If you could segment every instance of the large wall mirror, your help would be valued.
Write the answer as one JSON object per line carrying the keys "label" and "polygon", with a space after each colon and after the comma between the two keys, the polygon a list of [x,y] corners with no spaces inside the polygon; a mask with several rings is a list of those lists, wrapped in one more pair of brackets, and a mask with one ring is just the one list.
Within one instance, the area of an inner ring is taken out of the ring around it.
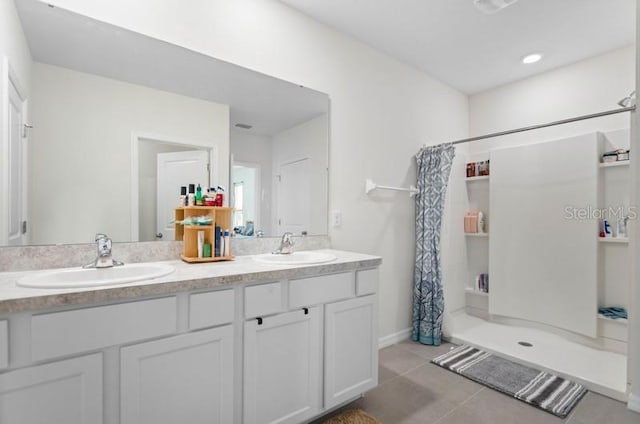
{"label": "large wall mirror", "polygon": [[247,70],[179,47],[32,0],[14,1],[31,54],[31,80],[23,83],[27,99],[24,120],[30,126],[20,164],[12,163],[13,172],[24,177],[16,180],[9,202],[16,206],[13,218],[21,228],[24,220],[27,231],[12,241],[5,236],[2,244],[59,244],[92,242],[94,233],[104,232],[117,241],[172,240],[173,209],[178,205],[181,185],[200,184],[203,189],[220,186],[225,188],[225,203],[236,208],[233,219],[238,237],[276,236],[286,231],[307,235],[327,234],[329,100],[326,94]]}

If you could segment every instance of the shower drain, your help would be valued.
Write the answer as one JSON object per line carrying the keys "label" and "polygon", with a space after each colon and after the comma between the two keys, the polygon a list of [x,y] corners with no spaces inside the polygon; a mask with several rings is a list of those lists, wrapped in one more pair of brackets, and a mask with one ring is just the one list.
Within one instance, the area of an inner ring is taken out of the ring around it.
{"label": "shower drain", "polygon": [[533,344],[525,341],[519,341],[518,344],[525,347],[533,347]]}

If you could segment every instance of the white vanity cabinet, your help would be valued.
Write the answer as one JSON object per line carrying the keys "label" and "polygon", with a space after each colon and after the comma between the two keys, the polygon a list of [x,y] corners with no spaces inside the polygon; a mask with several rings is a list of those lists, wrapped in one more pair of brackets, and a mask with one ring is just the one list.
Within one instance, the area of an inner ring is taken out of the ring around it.
{"label": "white vanity cabinet", "polygon": [[300,423],[318,414],[321,409],[322,371],[321,329],[322,325],[321,308],[314,307],[247,321],[244,326],[244,424],[285,423]]}
{"label": "white vanity cabinet", "polygon": [[377,385],[378,377],[377,303],[377,298],[374,294],[366,296],[329,304],[325,306],[324,356],[324,407],[328,409],[347,401]]}
{"label": "white vanity cabinet", "polygon": [[[272,293],[269,311],[274,314],[246,321],[244,327],[244,395],[243,404],[245,424],[283,423],[300,423],[351,400],[378,385],[377,298],[378,273],[376,268],[310,277],[246,288],[248,293]],[[288,299],[288,312],[275,314],[283,309],[281,299]],[[255,317],[254,307],[244,313],[247,318]]]}
{"label": "white vanity cabinet", "polygon": [[0,320],[0,370],[4,369],[4,368],[8,367],[8,325],[6,320]]}
{"label": "white vanity cabinet", "polygon": [[192,424],[224,424],[233,422],[233,372],[234,366],[233,343],[233,326],[226,326],[200,331],[121,348],[121,424],[172,424],[182,422]]}
{"label": "white vanity cabinet", "polygon": [[377,314],[378,258],[352,254],[359,258],[316,268],[299,267],[253,273],[236,283],[219,282],[209,275],[155,292],[163,284],[136,287],[133,297],[129,288],[109,288],[107,292],[82,292],[80,301],[74,304],[74,293],[46,295],[41,309],[20,309],[21,303],[0,305],[11,312],[0,315],[0,424],[177,424],[295,424],[307,422],[358,397],[378,384]]}
{"label": "white vanity cabinet", "polygon": [[76,424],[99,424],[103,422],[103,375],[102,357],[100,353],[15,370],[0,375],[0,424],[32,424],[53,423]]}

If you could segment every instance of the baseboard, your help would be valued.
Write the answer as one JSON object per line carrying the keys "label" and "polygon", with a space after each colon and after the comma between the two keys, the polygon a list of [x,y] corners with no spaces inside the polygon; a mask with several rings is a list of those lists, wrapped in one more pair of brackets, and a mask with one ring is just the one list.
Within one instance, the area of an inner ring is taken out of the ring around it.
{"label": "baseboard", "polygon": [[631,393],[629,396],[628,403],[628,409],[640,413],[640,395]]}
{"label": "baseboard", "polygon": [[387,347],[405,340],[409,339],[411,334],[411,328],[407,328],[398,332],[385,336],[379,338],[378,345],[380,349]]}

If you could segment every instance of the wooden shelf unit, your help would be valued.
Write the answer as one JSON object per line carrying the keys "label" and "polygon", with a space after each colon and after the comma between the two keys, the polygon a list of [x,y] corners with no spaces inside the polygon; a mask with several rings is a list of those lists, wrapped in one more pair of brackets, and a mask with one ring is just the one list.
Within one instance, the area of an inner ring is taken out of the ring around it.
{"label": "wooden shelf unit", "polygon": [[[236,257],[232,255],[215,257],[215,226],[220,227],[222,232],[228,229],[231,235],[232,229],[232,208],[225,207],[193,206],[191,207],[179,207],[175,209],[175,240],[179,241],[183,241],[183,251],[181,257],[183,261],[190,263],[199,263],[232,260]],[[211,251],[212,257],[208,257],[198,258],[197,237],[198,231],[205,231],[205,244],[211,244]],[[212,219],[212,225],[183,225],[179,223],[186,218],[196,216],[210,216]],[[231,248],[232,244],[230,241],[229,251],[231,254]]]}

